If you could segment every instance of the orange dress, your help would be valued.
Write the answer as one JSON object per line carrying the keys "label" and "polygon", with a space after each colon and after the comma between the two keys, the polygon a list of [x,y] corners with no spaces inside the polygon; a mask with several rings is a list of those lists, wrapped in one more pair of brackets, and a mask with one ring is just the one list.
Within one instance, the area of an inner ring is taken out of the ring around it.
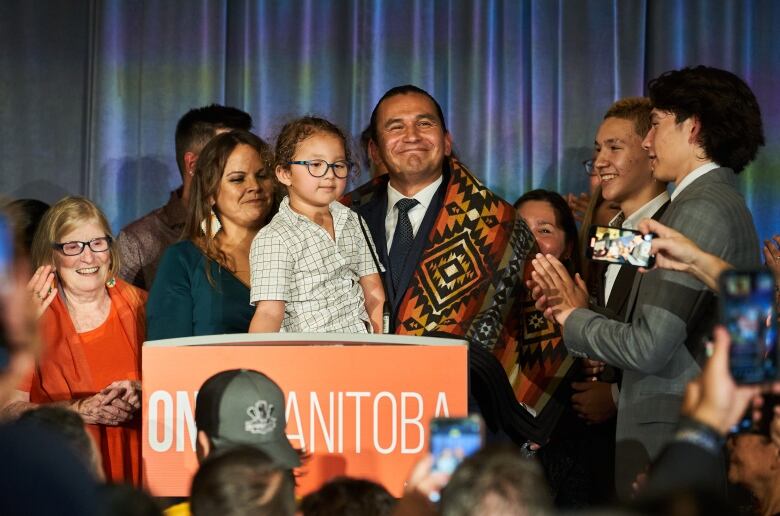
{"label": "orange dress", "polygon": [[[41,331],[44,345],[41,357],[32,376],[19,389],[30,393],[30,402],[43,403],[82,398],[95,394],[112,382],[118,380],[140,380],[140,351],[145,335],[145,310],[146,292],[118,280],[116,285],[108,290],[111,301],[109,317],[100,327],[81,334],[77,333],[62,299],[58,295],[41,318]],[[141,486],[141,419],[139,411],[132,420],[120,426],[86,425],[102,454],[104,470],[108,481],[129,483]]]}

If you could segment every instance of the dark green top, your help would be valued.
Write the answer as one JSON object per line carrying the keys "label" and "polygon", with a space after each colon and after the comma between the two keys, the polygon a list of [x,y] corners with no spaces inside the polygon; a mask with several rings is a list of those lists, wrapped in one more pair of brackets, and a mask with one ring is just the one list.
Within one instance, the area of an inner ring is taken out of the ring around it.
{"label": "dark green top", "polygon": [[154,340],[181,337],[237,333],[247,333],[255,308],[249,304],[249,288],[229,271],[220,267],[212,260],[210,264],[211,272],[216,288],[209,283],[205,271],[205,255],[193,242],[186,240],[170,246],[163,255],[150,292],[147,304],[147,340]]}

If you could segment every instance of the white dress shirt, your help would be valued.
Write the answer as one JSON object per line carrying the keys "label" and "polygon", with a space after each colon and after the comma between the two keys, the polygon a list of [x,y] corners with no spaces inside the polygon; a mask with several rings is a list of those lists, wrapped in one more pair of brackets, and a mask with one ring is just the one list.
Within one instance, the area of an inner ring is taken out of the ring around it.
{"label": "white dress shirt", "polygon": [[268,224],[259,231],[252,241],[249,255],[251,284],[250,304],[266,300],[285,301],[281,332],[347,333],[366,333],[371,327],[362,288],[359,282],[361,278],[378,272],[370,248],[374,245],[369,234],[364,235],[360,228],[359,214],[334,200],[329,207],[333,220],[334,238],[322,227],[307,217],[292,210],[287,195],[281,202],[277,213]]}
{"label": "white dress shirt", "polygon": [[[441,184],[444,177],[440,176],[435,181],[421,190],[411,198],[418,200],[418,204],[409,210],[408,214],[412,227],[414,236],[416,236],[429,206],[438,188]],[[387,190],[388,203],[385,224],[387,243],[387,249],[389,254],[392,243],[398,216],[398,210],[395,205],[397,201],[405,197],[388,183]]]}
{"label": "white dress shirt", "polygon": [[713,162],[708,162],[696,168],[681,180],[679,184],[677,184],[671,195],[671,199],[672,201],[689,185],[697,179],[710,171],[720,167],[721,166]]}
{"label": "white dress shirt", "polygon": [[[622,228],[636,230],[638,223],[644,218],[652,217],[659,208],[670,199],[669,193],[665,191],[641,207],[623,221]],[[604,292],[605,305],[608,301],[613,287],[618,274],[622,265],[616,264],[609,264],[605,274],[605,294]],[[611,220],[610,225],[613,225],[613,221],[622,215],[622,210]]]}

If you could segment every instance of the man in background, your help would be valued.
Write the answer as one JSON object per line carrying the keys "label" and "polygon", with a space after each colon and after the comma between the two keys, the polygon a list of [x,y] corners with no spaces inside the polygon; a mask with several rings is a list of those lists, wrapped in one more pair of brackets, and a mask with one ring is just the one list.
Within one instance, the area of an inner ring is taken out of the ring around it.
{"label": "man in background", "polygon": [[163,206],[124,227],[118,235],[117,243],[121,260],[120,277],[133,285],[146,290],[150,289],[156,272],[158,263],[165,249],[180,238],[184,227],[190,188],[198,156],[207,143],[217,134],[235,129],[248,130],[252,127],[252,119],[250,115],[236,108],[214,104],[190,110],[178,122],[175,135],[176,155],[177,164],[182,180],[182,186],[171,193],[168,202]]}

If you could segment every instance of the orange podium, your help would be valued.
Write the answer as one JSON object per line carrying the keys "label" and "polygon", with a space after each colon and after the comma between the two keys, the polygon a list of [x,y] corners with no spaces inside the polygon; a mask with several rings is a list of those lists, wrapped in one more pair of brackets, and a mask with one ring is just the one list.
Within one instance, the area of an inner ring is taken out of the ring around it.
{"label": "orange podium", "polygon": [[343,475],[370,479],[383,484],[394,496],[401,496],[404,482],[413,465],[428,448],[428,422],[433,417],[463,417],[467,411],[467,345],[463,340],[391,335],[324,334],[277,334],[222,335],[150,341],[144,344],[142,356],[143,402],[143,467],[146,486],[154,496],[188,496],[192,476],[196,470],[194,409],[198,389],[207,378],[220,371],[239,368],[255,369],[272,378],[285,392],[286,433],[293,446],[310,454],[298,472],[298,494],[305,495],[332,477]]}

